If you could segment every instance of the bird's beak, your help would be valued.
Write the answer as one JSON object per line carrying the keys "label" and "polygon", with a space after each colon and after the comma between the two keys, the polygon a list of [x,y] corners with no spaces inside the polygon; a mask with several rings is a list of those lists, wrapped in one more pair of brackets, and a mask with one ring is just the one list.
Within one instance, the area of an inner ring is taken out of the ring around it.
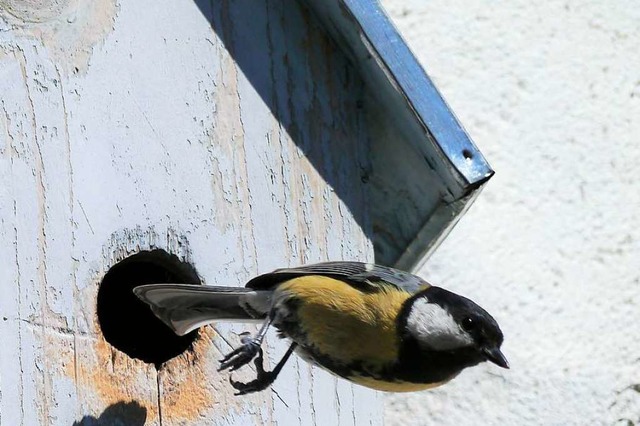
{"label": "bird's beak", "polygon": [[509,365],[507,360],[498,347],[488,348],[481,349],[486,358],[493,363],[503,368],[509,369]]}

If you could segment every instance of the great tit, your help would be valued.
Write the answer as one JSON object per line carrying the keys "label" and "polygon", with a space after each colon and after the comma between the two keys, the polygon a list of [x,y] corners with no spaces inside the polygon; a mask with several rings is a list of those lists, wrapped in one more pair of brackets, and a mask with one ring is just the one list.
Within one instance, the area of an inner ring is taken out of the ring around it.
{"label": "great tit", "polygon": [[[488,361],[507,369],[509,364],[500,349],[504,336],[492,316],[471,300],[427,283],[417,276],[387,267],[357,262],[326,262],[317,264],[277,270],[252,279],[242,288],[181,284],[152,284],[135,287],[134,293],[150,306],[155,315],[181,336],[212,321],[264,321],[256,336],[246,336],[241,339],[241,345],[221,360],[219,370],[235,370],[255,359],[258,377],[249,383],[231,382],[240,395],[262,390],[271,384],[294,351],[304,359],[350,381],[377,390],[400,392],[427,389],[446,383],[466,368]],[[286,353],[271,372],[264,371],[261,345],[268,328],[273,325],[280,335],[293,341]]]}

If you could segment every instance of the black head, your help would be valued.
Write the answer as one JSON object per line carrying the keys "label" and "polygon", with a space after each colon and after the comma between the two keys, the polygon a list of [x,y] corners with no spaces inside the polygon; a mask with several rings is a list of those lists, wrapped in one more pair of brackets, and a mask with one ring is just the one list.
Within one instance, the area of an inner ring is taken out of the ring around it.
{"label": "black head", "polygon": [[475,352],[480,360],[488,360],[503,368],[508,368],[508,362],[500,350],[503,340],[503,335],[497,323],[491,315],[471,300],[438,287],[431,287],[413,296],[408,303],[404,315],[406,319],[405,332],[423,348],[434,351],[450,351],[459,350]]}

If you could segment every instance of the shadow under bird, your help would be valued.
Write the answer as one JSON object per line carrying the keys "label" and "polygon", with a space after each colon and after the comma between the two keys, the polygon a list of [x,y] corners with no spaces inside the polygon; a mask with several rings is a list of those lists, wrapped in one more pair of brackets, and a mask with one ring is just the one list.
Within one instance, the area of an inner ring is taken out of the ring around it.
{"label": "shadow under bird", "polygon": [[[225,356],[220,362],[219,370],[235,370],[254,360],[257,370],[257,378],[249,383],[231,382],[241,395],[262,390],[271,385],[294,351],[304,359],[352,382],[378,390],[398,392],[427,389],[446,383],[466,368],[488,361],[507,369],[509,364],[500,349],[504,336],[492,316],[471,300],[427,283],[417,276],[387,267],[356,262],[326,262],[317,264],[276,270],[252,279],[242,288],[181,284],[152,284],[135,287],[134,293],[150,306],[155,315],[180,336],[211,322],[224,320],[241,322],[262,321],[263,325],[255,336],[243,336],[240,346]],[[272,371],[264,371],[261,345],[269,326],[275,326],[281,337],[290,339],[292,344]]]}

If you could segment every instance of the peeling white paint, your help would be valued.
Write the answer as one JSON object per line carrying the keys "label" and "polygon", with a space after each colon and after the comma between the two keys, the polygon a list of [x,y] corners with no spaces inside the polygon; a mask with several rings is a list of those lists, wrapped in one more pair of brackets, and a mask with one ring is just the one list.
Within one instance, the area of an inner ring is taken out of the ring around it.
{"label": "peeling white paint", "polygon": [[82,0],[0,0],[0,21],[4,20],[5,24],[11,28],[12,36],[28,39],[36,39],[46,48],[47,52],[54,60],[56,67],[66,73],[84,73],[88,66],[93,49],[102,43],[113,28],[118,8],[115,0],[98,1]]}
{"label": "peeling white paint", "polygon": [[[292,424],[380,424],[382,407],[377,393],[352,386],[298,360],[286,367],[272,391],[245,398],[234,398],[226,376],[215,372],[216,360],[234,344],[239,327],[219,326],[220,336],[209,330],[193,354],[172,359],[160,372],[111,348],[102,339],[95,315],[98,282],[112,264],[139,250],[162,248],[194,264],[205,283],[238,286],[254,275],[277,267],[330,259],[371,259],[373,250],[368,237],[367,187],[360,182],[360,164],[368,155],[368,135],[356,106],[363,87],[356,77],[344,78],[349,62],[331,47],[309,13],[269,0],[258,13],[242,2],[179,2],[150,0],[49,2],[0,0],[0,180],[0,251],[0,330],[6,350],[0,351],[0,420],[8,425],[67,424],[104,416],[119,403],[134,401],[146,415],[146,425],[195,424]],[[272,363],[284,352],[284,345],[270,337],[268,355]],[[251,29],[240,23],[250,17],[256,21]],[[190,404],[179,398],[180,392],[193,396]]]}

